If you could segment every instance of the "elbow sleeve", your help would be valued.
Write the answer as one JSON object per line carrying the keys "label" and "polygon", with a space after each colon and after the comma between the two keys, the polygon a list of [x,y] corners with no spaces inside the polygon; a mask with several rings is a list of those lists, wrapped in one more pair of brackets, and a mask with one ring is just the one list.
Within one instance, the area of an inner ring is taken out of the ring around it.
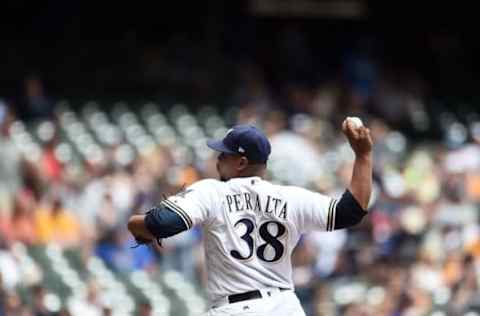
{"label": "elbow sleeve", "polygon": [[147,212],[144,221],[146,227],[151,234],[157,238],[167,238],[179,233],[188,229],[185,223],[179,215],[167,207],[163,206],[159,206],[151,209]]}
{"label": "elbow sleeve", "polygon": [[338,202],[336,206],[336,213],[335,218],[334,229],[338,229],[347,228],[355,225],[361,222],[363,218],[368,212],[362,208],[358,202],[348,189],[347,189]]}

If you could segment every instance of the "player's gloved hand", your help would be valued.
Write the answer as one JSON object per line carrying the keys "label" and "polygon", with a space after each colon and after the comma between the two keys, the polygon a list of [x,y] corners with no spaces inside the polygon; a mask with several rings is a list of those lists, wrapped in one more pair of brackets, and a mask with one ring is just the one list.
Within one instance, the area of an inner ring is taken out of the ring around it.
{"label": "player's gloved hand", "polygon": [[135,239],[138,244],[147,244],[151,242],[153,241],[150,239],[146,239],[141,237],[137,237],[136,235]]}
{"label": "player's gloved hand", "polygon": [[369,129],[362,125],[362,126],[355,125],[351,120],[345,119],[342,124],[342,130],[349,142],[351,147],[355,153],[357,157],[365,156],[370,154],[372,150],[373,144]]}
{"label": "player's gloved hand", "polygon": [[134,236],[134,237],[136,244],[130,248],[135,248],[142,245],[147,245],[151,243],[152,241],[152,240],[140,237],[141,236]]}
{"label": "player's gloved hand", "polygon": [[[142,245],[148,245],[152,243],[155,239],[148,239],[138,236],[134,236],[135,240],[137,244],[130,248],[135,248]],[[161,240],[161,239],[156,239],[156,241],[160,247],[161,245],[162,247]]]}

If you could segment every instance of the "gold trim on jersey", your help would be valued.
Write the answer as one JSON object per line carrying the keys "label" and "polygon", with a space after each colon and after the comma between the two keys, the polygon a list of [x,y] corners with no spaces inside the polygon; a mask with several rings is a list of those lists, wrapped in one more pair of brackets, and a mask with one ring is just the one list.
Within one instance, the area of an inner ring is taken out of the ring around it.
{"label": "gold trim on jersey", "polygon": [[333,199],[331,199],[331,200],[328,207],[327,219],[327,223],[326,230],[329,231],[333,231],[335,228],[336,207],[338,200],[334,199]]}
{"label": "gold trim on jersey", "polygon": [[182,219],[185,223],[187,227],[187,229],[189,229],[193,227],[193,223],[189,215],[179,206],[171,201],[167,199],[167,200],[162,201],[168,208],[178,214]]}

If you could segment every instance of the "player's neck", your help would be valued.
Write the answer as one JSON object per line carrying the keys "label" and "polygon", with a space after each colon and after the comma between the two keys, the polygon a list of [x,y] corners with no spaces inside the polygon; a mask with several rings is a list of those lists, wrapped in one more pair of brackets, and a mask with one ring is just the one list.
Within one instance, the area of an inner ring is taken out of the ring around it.
{"label": "player's neck", "polygon": [[266,165],[249,165],[248,167],[243,170],[239,171],[237,175],[236,176],[237,178],[252,177],[258,177],[263,178],[265,174],[266,169]]}

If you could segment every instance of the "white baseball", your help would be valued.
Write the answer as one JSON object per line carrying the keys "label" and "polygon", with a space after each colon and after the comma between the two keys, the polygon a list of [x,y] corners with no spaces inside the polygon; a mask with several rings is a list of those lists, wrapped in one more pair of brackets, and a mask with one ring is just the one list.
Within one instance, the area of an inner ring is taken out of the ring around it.
{"label": "white baseball", "polygon": [[363,126],[363,123],[360,118],[356,117],[347,117],[347,121],[348,120],[352,123],[355,128],[359,128],[359,127]]}

